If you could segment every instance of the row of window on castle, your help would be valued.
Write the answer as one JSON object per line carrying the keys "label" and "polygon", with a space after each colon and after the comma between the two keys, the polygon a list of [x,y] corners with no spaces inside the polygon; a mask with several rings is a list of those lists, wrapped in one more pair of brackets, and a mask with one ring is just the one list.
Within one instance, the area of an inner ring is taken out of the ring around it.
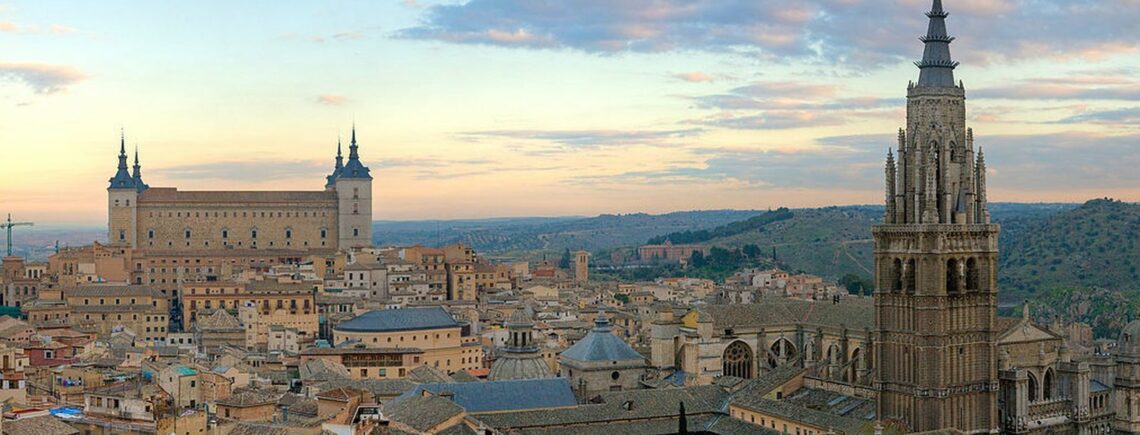
{"label": "row of window on castle", "polygon": [[[288,228],[284,232],[284,237],[286,246],[292,246],[293,230]],[[251,246],[257,246],[258,229],[250,229]],[[228,229],[223,229],[220,234],[224,245],[230,244],[229,240],[230,234]],[[321,246],[326,246],[326,241],[328,237],[328,230],[323,228],[320,231]],[[147,229],[147,237],[153,247],[156,235],[154,229]],[[193,235],[192,229],[185,229],[183,235],[187,241],[185,246],[190,246],[189,240]],[[119,230],[119,241],[126,241],[126,230]],[[360,232],[359,228],[352,228],[353,237],[360,237]],[[173,241],[168,240],[167,244],[173,247]],[[309,241],[303,241],[304,246],[309,246]],[[270,246],[274,245],[275,241],[268,241]],[[239,240],[236,244],[240,246],[244,243]],[[209,241],[205,241],[204,245],[209,247]]]}

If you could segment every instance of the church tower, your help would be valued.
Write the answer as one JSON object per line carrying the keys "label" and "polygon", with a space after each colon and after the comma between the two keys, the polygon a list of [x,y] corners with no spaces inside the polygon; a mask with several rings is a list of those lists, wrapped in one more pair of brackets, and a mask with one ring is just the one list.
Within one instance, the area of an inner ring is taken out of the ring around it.
{"label": "church tower", "polygon": [[998,433],[996,332],[998,225],[991,224],[986,197],[984,158],[980,150],[975,154],[972,131],[965,126],[965,87],[954,80],[954,68],[959,64],[951,59],[949,47],[954,38],[947,34],[942,0],[933,0],[927,34],[919,39],[925,44],[918,82],[908,85],[906,129],[898,132],[897,158],[889,151],[886,166],[886,208],[883,224],[874,226],[876,287],[875,300],[878,406],[879,419],[902,422],[915,432],[953,428],[969,433]]}
{"label": "church tower", "polygon": [[1117,346],[1115,378],[1113,383],[1115,390],[1113,406],[1115,413],[1114,429],[1119,433],[1140,433],[1140,320],[1134,320],[1125,327],[1121,332]]}
{"label": "church tower", "polygon": [[138,165],[136,152],[135,172],[137,176],[132,176],[128,169],[125,147],[125,134],[121,134],[120,153],[118,157],[118,166],[115,175],[109,179],[108,196],[108,243],[136,247],[137,229],[137,203],[138,195],[144,188],[141,179],[140,166]]}
{"label": "church tower", "polygon": [[[355,133],[355,126],[352,130],[349,158],[342,167],[337,169],[334,173],[332,182],[338,198],[338,249],[346,249],[354,247],[364,247],[371,246],[372,205],[371,188],[372,178],[369,170],[359,159],[358,146]],[[338,167],[340,161],[338,156]]]}

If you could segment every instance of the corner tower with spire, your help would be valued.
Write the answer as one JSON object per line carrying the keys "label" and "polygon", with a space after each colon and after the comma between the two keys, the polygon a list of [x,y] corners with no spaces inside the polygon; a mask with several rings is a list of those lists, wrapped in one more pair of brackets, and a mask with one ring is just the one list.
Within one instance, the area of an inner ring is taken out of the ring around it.
{"label": "corner tower with spire", "polygon": [[372,177],[369,169],[360,160],[354,124],[350,141],[348,161],[342,164],[339,142],[338,147],[337,165],[329,179],[332,189],[336,191],[338,202],[338,224],[339,244],[340,248],[363,247],[371,246],[372,202]]}
{"label": "corner tower with spire", "polygon": [[998,433],[996,333],[998,226],[991,224],[985,193],[985,164],[979,150],[975,156],[973,132],[966,125],[964,85],[955,82],[954,71],[958,65],[949,54],[953,39],[946,31],[947,16],[940,0],[933,1],[926,35],[919,38],[925,46],[922,60],[916,62],[920,78],[907,87],[907,127],[899,131],[896,153],[888,152],[885,173],[885,211],[883,224],[874,226],[875,254],[876,384],[879,391],[878,418],[903,422],[914,432],[953,428],[968,433]]}
{"label": "corner tower with spire", "polygon": [[125,132],[121,131],[117,170],[109,180],[108,193],[108,243],[114,244],[125,245],[132,247],[136,246],[137,236],[136,232],[138,195],[145,185],[142,181],[136,153],[135,170],[134,176],[129,172],[125,147]]}

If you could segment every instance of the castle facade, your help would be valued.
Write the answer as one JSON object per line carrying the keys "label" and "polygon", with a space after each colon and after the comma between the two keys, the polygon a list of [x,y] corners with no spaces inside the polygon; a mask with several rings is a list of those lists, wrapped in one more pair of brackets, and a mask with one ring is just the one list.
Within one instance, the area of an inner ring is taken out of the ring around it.
{"label": "castle facade", "polygon": [[186,191],[171,187],[151,187],[143,181],[137,151],[132,170],[128,170],[125,140],[121,141],[118,167],[108,186],[108,242],[141,251],[186,252],[242,250],[333,251],[371,245],[372,177],[368,168],[360,161],[354,128],[347,163],[343,158],[339,144],[333,172],[327,177],[323,190],[303,191]]}

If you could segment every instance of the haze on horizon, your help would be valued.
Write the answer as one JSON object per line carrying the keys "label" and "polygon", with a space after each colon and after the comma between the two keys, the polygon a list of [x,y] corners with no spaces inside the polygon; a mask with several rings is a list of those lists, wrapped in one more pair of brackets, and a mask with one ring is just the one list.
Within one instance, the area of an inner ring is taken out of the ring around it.
{"label": "haze on horizon", "polygon": [[[138,145],[147,183],[189,190],[321,189],[332,166],[337,142],[356,121],[362,159],[373,169],[376,220],[586,215],[704,209],[752,209],[881,203],[883,158],[905,120],[905,90],[918,73],[912,62],[920,56],[929,0],[658,1],[650,9],[633,0],[591,0],[535,3],[519,0],[365,2],[197,2],[193,5],[124,1],[90,3],[0,0],[0,212],[40,223],[104,223],[106,218],[106,180],[114,173],[121,126],[130,149]],[[987,155],[991,201],[1076,202],[1103,196],[1140,202],[1140,43],[1134,35],[1140,0],[946,0],[958,78],[966,82],[969,121]]]}

